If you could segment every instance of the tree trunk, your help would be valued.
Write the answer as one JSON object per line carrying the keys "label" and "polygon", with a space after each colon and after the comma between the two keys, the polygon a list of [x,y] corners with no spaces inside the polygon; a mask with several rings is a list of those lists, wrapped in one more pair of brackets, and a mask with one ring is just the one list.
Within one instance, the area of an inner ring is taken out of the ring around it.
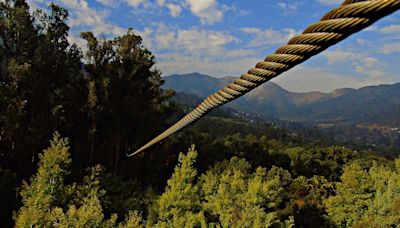
{"label": "tree trunk", "polygon": [[96,125],[95,120],[93,120],[91,128],[89,135],[90,147],[89,164],[92,165],[93,165],[94,161],[95,146],[96,136],[95,137],[96,131]]}
{"label": "tree trunk", "polygon": [[117,137],[115,142],[114,155],[114,165],[113,174],[116,175],[118,174],[118,172],[120,156],[121,142],[120,137]]}

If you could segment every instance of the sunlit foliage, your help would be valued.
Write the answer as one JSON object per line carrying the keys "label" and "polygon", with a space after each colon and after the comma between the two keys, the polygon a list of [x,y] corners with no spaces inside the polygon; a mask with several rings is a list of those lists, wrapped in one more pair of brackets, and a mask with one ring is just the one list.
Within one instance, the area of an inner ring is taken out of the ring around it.
{"label": "sunlit foliage", "polygon": [[396,169],[375,164],[370,168],[364,168],[357,162],[346,165],[343,175],[341,177],[341,182],[337,183],[336,195],[331,197],[325,201],[329,217],[337,226],[374,227],[394,227],[400,223],[400,166],[399,168],[400,158],[396,162],[397,166]]}

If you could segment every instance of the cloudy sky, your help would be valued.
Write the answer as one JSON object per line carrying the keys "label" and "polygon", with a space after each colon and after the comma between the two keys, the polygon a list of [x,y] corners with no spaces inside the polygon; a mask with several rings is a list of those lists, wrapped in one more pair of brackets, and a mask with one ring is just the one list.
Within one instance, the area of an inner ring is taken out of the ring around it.
{"label": "cloudy sky", "polygon": [[[163,72],[163,76],[197,72],[217,77],[232,76],[239,76],[256,63],[285,43],[293,36],[299,33],[311,23],[318,21],[326,12],[340,4],[342,0],[177,0],[52,0],[57,4],[61,5],[69,10],[70,14],[69,24],[71,28],[70,40],[82,46],[86,45],[79,37],[80,31],[91,31],[98,35],[111,38],[125,33],[130,27],[143,37],[145,47],[155,54],[157,61],[157,68]],[[300,92],[309,91],[321,91],[328,92],[337,88],[349,87],[356,88],[368,85],[386,84],[400,82],[400,11],[385,18],[366,30],[357,34],[277,78],[273,80],[288,90]],[[36,8],[45,8],[52,1],[44,0],[28,0]]]}

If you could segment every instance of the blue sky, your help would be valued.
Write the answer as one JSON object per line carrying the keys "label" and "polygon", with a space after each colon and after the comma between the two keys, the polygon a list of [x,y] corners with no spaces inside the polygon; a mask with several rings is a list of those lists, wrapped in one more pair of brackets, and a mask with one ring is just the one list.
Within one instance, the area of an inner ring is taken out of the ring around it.
{"label": "blue sky", "polygon": [[[28,0],[34,8],[45,8],[51,2],[61,5],[69,10],[70,14],[69,24],[71,27],[70,40],[84,48],[85,44],[79,37],[80,31],[92,31],[97,34],[108,38],[124,34],[129,26],[143,37],[145,47],[155,54],[158,68],[165,76],[176,73],[180,74],[198,72],[217,77],[230,76],[239,76],[286,42],[293,36],[299,33],[311,23],[318,21],[327,11],[340,5],[341,0],[246,0],[123,0]],[[400,11],[387,17],[370,27],[286,73],[273,80],[285,88],[295,92],[314,91],[328,92],[334,89],[346,87],[358,88],[368,85],[386,84],[400,82],[400,68],[398,67],[400,58]]]}

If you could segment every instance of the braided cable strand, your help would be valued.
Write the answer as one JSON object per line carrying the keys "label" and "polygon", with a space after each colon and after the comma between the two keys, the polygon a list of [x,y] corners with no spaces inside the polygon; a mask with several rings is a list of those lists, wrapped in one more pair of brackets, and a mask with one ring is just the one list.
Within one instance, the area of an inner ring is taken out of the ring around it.
{"label": "braided cable strand", "polygon": [[153,145],[161,141],[185,127],[204,116],[213,109],[238,98],[264,83],[310,58],[351,35],[369,26],[378,20],[400,9],[400,0],[345,0],[341,6],[330,11],[319,21],[306,28],[302,34],[291,39],[288,44],[277,49],[275,53],[267,56],[264,61],[258,63],[245,74],[235,81],[219,91],[209,96],[191,112],[161,134],[132,154],[127,156],[133,156],[143,151]]}

